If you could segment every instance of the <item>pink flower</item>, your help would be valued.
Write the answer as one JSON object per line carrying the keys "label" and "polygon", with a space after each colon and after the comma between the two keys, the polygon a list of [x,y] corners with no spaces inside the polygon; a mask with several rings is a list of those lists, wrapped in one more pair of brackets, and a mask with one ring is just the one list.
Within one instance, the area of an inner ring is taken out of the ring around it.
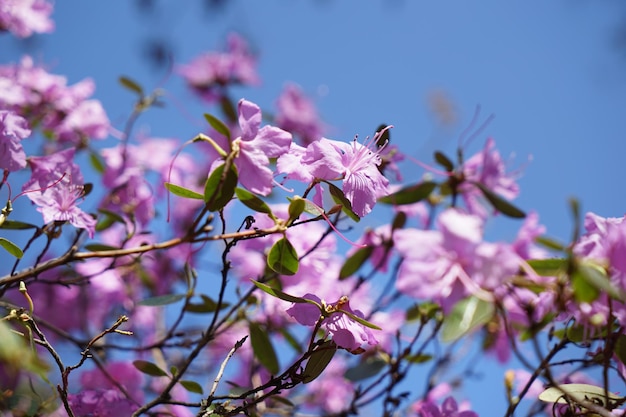
{"label": "pink flower", "polygon": [[[241,130],[241,136],[232,141],[231,148],[236,154],[234,162],[238,170],[240,182],[244,187],[252,192],[262,195],[267,195],[272,191],[273,173],[269,166],[270,158],[276,158],[288,151],[291,143],[291,134],[279,128],[271,126],[260,127],[262,120],[261,109],[254,103],[243,99],[238,102],[238,119]],[[221,161],[214,162],[213,168],[217,167]]]}
{"label": "pink flower", "polygon": [[[343,296],[335,303],[328,305],[315,295],[311,294],[307,294],[302,297],[308,299],[315,301],[326,309],[327,316],[323,319],[322,324],[337,345],[352,352],[357,352],[364,342],[369,345],[376,345],[378,342],[370,328],[364,326],[342,312],[348,312],[360,318],[364,318],[363,312],[356,310],[352,310],[349,304],[348,297]],[[292,307],[287,310],[288,314],[301,324],[309,326],[313,326],[319,319],[321,315],[320,309],[315,305],[307,303],[295,303]]]}
{"label": "pink flower", "polygon": [[12,32],[16,36],[23,38],[30,36],[34,33],[39,33],[50,32],[54,30],[54,24],[49,18],[53,8],[53,5],[45,0],[3,0],[0,4],[0,31],[5,30]]}
{"label": "pink flower", "polygon": [[482,242],[482,221],[479,217],[462,213],[454,209],[449,209],[441,213],[437,220],[438,230],[425,231],[414,229],[397,230],[394,234],[395,247],[404,259],[400,268],[396,286],[403,293],[421,299],[433,299],[439,302],[446,311],[450,310],[455,303],[469,294],[474,294],[484,298],[486,291],[493,291],[505,282],[507,278],[516,274],[519,268],[520,258],[508,244]]}
{"label": "pink flower", "polygon": [[388,181],[381,173],[378,168],[382,161],[380,155],[382,148],[377,148],[376,142],[382,132],[378,132],[365,146],[355,140],[350,144],[323,138],[308,145],[303,153],[301,147],[293,146],[287,155],[280,158],[277,164],[279,172],[286,174],[287,178],[302,180],[313,178],[331,181],[336,180],[343,180],[343,191],[346,197],[351,203],[353,212],[361,217],[369,213],[379,197],[386,195],[388,191]]}
{"label": "pink flower", "polygon": [[46,156],[29,158],[29,163],[32,171],[30,180],[23,186],[23,190],[39,190],[25,194],[38,206],[37,210],[41,212],[45,223],[55,221],[66,221],[76,227],[87,230],[90,237],[94,235],[96,222],[93,217],[79,209],[78,205],[83,196],[83,178],[78,166],[73,162],[74,148],[69,149]]}
{"label": "pink flower", "polygon": [[313,102],[305,95],[299,86],[290,83],[286,85],[277,102],[276,124],[283,129],[298,135],[305,145],[321,138],[324,127],[320,120]]}
{"label": "pink flower", "polygon": [[0,110],[0,169],[11,171],[16,171],[26,167],[26,156],[21,144],[21,140],[31,135],[31,133],[26,120],[20,116],[10,111]]}
{"label": "pink flower", "polygon": [[184,77],[190,87],[204,98],[210,101],[215,101],[220,98],[219,89],[227,84],[235,84],[254,85],[259,83],[259,78],[256,69],[256,59],[249,51],[246,41],[238,34],[233,33],[228,36],[226,52],[212,52],[203,54],[195,58],[188,64],[178,66],[178,73]]}
{"label": "pink flower", "polygon": [[419,417],[478,417],[478,414],[472,411],[459,409],[457,403],[453,397],[447,397],[443,402],[440,407],[430,400],[425,401],[417,404],[415,408]]}
{"label": "pink flower", "polygon": [[463,165],[463,171],[466,181],[461,185],[460,189],[469,213],[477,215],[484,219],[489,214],[483,203],[484,198],[481,191],[474,185],[470,182],[478,182],[484,185],[488,189],[493,192],[508,200],[516,198],[519,193],[519,187],[516,181],[518,173],[507,173],[505,164],[499,153],[495,148],[495,141],[490,137],[486,142],[482,152],[476,154],[469,158]]}

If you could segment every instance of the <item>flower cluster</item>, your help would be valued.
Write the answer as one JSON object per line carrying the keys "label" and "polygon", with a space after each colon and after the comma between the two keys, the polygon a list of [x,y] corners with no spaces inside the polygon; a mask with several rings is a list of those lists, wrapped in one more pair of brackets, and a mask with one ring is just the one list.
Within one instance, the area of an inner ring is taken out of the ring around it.
{"label": "flower cluster", "polygon": [[54,29],[54,22],[49,18],[54,6],[46,0],[5,0],[0,5],[0,31],[8,31],[17,36],[23,38],[31,36],[34,33],[41,33],[52,32]]}
{"label": "flower cluster", "polygon": [[76,84],[69,86],[65,77],[48,73],[44,68],[35,65],[31,57],[25,56],[18,64],[0,65],[0,110],[10,110],[27,119],[31,128],[40,127],[45,135],[55,139],[55,146],[62,144],[80,147],[85,145],[88,139],[105,139],[108,135],[110,126],[109,121],[101,104],[98,100],[88,98],[94,93],[95,85],[91,79],[85,79]]}

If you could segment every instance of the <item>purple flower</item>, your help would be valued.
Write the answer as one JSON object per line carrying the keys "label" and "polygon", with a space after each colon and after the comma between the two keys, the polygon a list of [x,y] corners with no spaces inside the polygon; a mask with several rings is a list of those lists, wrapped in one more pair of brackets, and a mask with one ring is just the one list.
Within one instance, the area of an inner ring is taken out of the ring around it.
{"label": "purple flower", "polygon": [[469,213],[477,215],[484,219],[488,216],[488,211],[482,203],[484,199],[481,191],[474,185],[470,182],[478,182],[483,184],[488,189],[508,200],[516,198],[519,193],[519,187],[516,181],[518,173],[507,173],[505,164],[499,153],[495,148],[495,141],[490,137],[486,142],[482,151],[469,158],[463,165],[463,173],[466,180],[461,186],[460,189]]}
{"label": "purple flower", "polygon": [[178,73],[184,77],[190,87],[205,99],[211,101],[215,101],[220,97],[219,88],[229,84],[255,85],[259,83],[259,79],[256,69],[256,59],[249,51],[246,41],[239,35],[233,33],[228,36],[226,52],[205,53],[195,58],[189,64],[178,66]]}
{"label": "purple flower", "polygon": [[[254,103],[243,99],[238,102],[238,118],[241,131],[241,136],[233,140],[231,144],[231,151],[236,153],[234,162],[238,170],[240,182],[244,187],[252,192],[262,195],[268,195],[272,191],[273,173],[269,166],[270,158],[276,158],[288,151],[291,143],[291,134],[279,128],[271,126],[260,127],[262,120],[261,109]],[[220,162],[219,160],[214,163],[214,169]]]}
{"label": "purple flower", "polygon": [[31,157],[28,161],[31,167],[31,178],[23,187],[24,191],[38,190],[25,194],[38,206],[37,210],[41,212],[45,223],[55,221],[67,221],[75,227],[86,229],[90,237],[94,235],[96,222],[93,217],[79,209],[78,205],[83,196],[83,178],[78,166],[73,162],[74,148],[69,149],[45,156],[39,157]]}
{"label": "purple flower", "polygon": [[277,101],[276,124],[280,127],[295,134],[299,135],[303,144],[308,144],[321,138],[324,127],[320,120],[315,107],[311,100],[305,96],[300,87],[295,84],[287,84]]}
{"label": "purple flower", "polygon": [[[326,317],[323,319],[322,324],[337,345],[352,352],[358,352],[362,344],[375,345],[378,343],[370,328],[364,326],[343,312],[347,312],[360,318],[364,318],[363,313],[359,310],[352,310],[349,304],[349,300],[347,296],[343,296],[335,303],[328,305],[315,295],[311,294],[307,294],[302,297],[316,302],[326,310]],[[320,310],[317,306],[307,303],[295,303],[292,307],[287,310],[288,314],[301,324],[309,326],[315,325],[321,316]]]}
{"label": "purple flower", "polygon": [[[300,147],[292,147],[288,156],[281,157],[278,162],[279,172],[286,174],[287,178],[300,179],[314,178],[331,181],[336,180],[343,180],[343,192],[352,205],[352,210],[361,217],[369,213],[379,197],[386,195],[388,191],[388,181],[381,173],[378,168],[381,163],[381,148],[377,148],[376,142],[382,132],[378,132],[365,146],[355,140],[350,144],[323,138],[308,145],[304,153]],[[287,157],[287,161],[280,160]],[[309,171],[305,173],[297,171]]]}
{"label": "purple flower", "polygon": [[31,133],[26,120],[20,116],[10,111],[0,110],[0,169],[11,171],[16,171],[26,167],[26,156],[21,144],[21,140],[31,135]]}
{"label": "purple flower", "polygon": [[400,269],[396,285],[401,292],[420,299],[433,299],[439,302],[445,310],[449,311],[456,302],[470,294],[491,300],[491,295],[485,292],[495,290],[518,271],[521,259],[508,244],[482,242],[482,221],[479,217],[462,213],[454,209],[448,209],[440,214],[437,220],[438,230],[425,231],[414,229],[397,230],[394,234],[395,247],[404,259]]}
{"label": "purple flower", "polygon": [[54,28],[54,24],[49,18],[53,8],[53,5],[45,0],[3,0],[0,4],[0,31],[4,30],[8,31],[21,38],[29,37],[34,33],[38,33],[51,32]]}
{"label": "purple flower", "polygon": [[472,411],[466,410],[460,410],[459,407],[453,397],[448,397],[443,402],[440,407],[430,400],[425,401],[417,404],[415,408],[419,417],[478,417],[478,414]]}
{"label": "purple flower", "polygon": [[0,91],[4,91],[0,98],[0,108],[11,110],[23,116],[34,126],[40,126],[44,134],[61,142],[68,142],[76,146],[84,146],[87,138],[104,139],[108,134],[110,126],[109,121],[99,101],[88,99],[93,93],[95,88],[93,81],[88,78],[68,87],[66,77],[48,73],[45,69],[34,64],[32,58],[25,56],[20,63],[0,67]]}

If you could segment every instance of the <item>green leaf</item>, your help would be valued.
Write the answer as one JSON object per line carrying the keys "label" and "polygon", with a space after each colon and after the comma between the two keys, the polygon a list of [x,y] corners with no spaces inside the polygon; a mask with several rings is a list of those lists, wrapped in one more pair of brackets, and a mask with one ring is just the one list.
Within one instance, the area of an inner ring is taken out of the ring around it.
{"label": "green leaf", "polygon": [[374,249],[372,246],[367,246],[359,249],[346,260],[340,271],[339,278],[340,280],[344,280],[358,271],[371,255]]}
{"label": "green leaf", "polygon": [[175,303],[185,298],[186,296],[182,294],[170,294],[168,295],[157,296],[145,299],[139,302],[138,305],[147,306],[163,306]]}
{"label": "green leaf", "polygon": [[277,273],[284,275],[293,275],[298,272],[299,264],[298,255],[294,248],[285,236],[272,245],[267,258],[267,266]]}
{"label": "green leaf", "polygon": [[205,113],[204,116],[207,121],[210,125],[214,129],[219,133],[226,137],[230,143],[231,137],[231,133],[229,129],[222,121],[208,113]]}
{"label": "green leaf", "polygon": [[259,324],[251,322],[249,328],[252,348],[255,356],[264,367],[273,375],[279,374],[279,365],[277,357],[267,331],[261,328]]}
{"label": "green leaf", "polygon": [[20,230],[35,229],[38,227],[35,225],[19,221],[9,220],[8,219],[4,221],[4,222],[0,227],[0,228],[10,230]]}
{"label": "green leaf", "polygon": [[[208,296],[204,294],[200,294],[201,299],[202,297],[202,302],[197,303],[189,302],[184,310],[192,313],[201,313],[199,314],[207,313],[211,313],[217,311],[218,304],[213,299]],[[221,309],[229,307],[230,303],[221,302]]]}
{"label": "green leaf", "polygon": [[353,382],[360,381],[377,375],[382,370],[388,365],[384,360],[374,357],[368,357],[363,361],[355,366],[347,370],[344,374],[345,378]]}
{"label": "green leaf", "polygon": [[400,205],[413,204],[428,198],[437,185],[437,183],[430,181],[425,181],[418,184],[402,188],[402,189],[394,193],[379,199],[379,202],[387,204]]}
{"label": "green leaf", "polygon": [[397,229],[402,229],[406,223],[407,217],[406,213],[402,211],[398,211],[394,217],[393,221],[392,222],[392,231],[399,230]]}
{"label": "green leaf", "polygon": [[145,374],[156,377],[167,376],[168,374],[154,363],[143,360],[136,360],[132,362],[136,369]]}
{"label": "green leaf", "polygon": [[563,244],[553,239],[543,236],[541,236],[534,239],[536,243],[545,247],[548,249],[559,251],[563,251],[567,248]]}
{"label": "green leaf", "polygon": [[617,357],[622,363],[622,364],[626,364],[626,335],[622,334],[620,334],[617,338],[614,349],[614,352]]}
{"label": "green leaf", "polygon": [[417,364],[425,363],[431,361],[433,358],[433,356],[429,354],[416,354],[414,355],[410,355],[404,359],[410,363]]}
{"label": "green leaf", "polygon": [[141,96],[144,94],[143,89],[138,83],[128,77],[124,76],[120,76],[118,80],[119,81],[121,85],[129,90],[134,92]]}
{"label": "green leaf", "polygon": [[226,116],[228,120],[234,123],[238,121],[238,112],[233,102],[226,94],[222,94],[220,100],[220,106],[222,113]]}
{"label": "green leaf", "polygon": [[30,348],[25,342],[25,338],[17,334],[6,321],[0,320],[0,353],[0,366],[4,369],[17,372],[29,371],[45,378],[50,367],[36,354],[37,351]]}
{"label": "green leaf", "polygon": [[270,215],[271,218],[275,218],[272,212],[270,207],[262,200],[255,195],[244,189],[240,188],[236,188],[235,193],[238,199],[245,205],[252,210]]}
{"label": "green leaf", "polygon": [[222,209],[233,197],[238,181],[238,175],[235,167],[232,165],[226,174],[223,183],[220,185],[222,179],[222,175],[224,171],[225,164],[222,164],[213,171],[207,180],[204,193],[204,200],[207,204],[207,208],[211,211],[217,211]]}
{"label": "green leaf", "polygon": [[595,288],[595,289],[606,292],[610,297],[621,301],[624,297],[623,294],[620,294],[620,290],[613,285],[603,268],[590,262],[582,262],[576,264],[575,272],[572,277],[574,281],[574,275],[578,276],[587,283]]}
{"label": "green leaf", "polygon": [[343,191],[339,188],[333,184],[329,182],[324,182],[329,186],[329,190],[332,197],[334,201],[342,206],[342,211],[355,222],[359,222],[360,218],[352,209],[351,203],[346,197]]}
{"label": "green leaf", "polygon": [[444,320],[442,331],[442,340],[445,342],[451,342],[457,340],[474,329],[485,324],[490,321],[493,316],[495,310],[493,304],[472,296],[458,302],[448,316]]}
{"label": "green leaf", "polygon": [[382,330],[380,327],[368,321],[349,312],[344,310],[339,310],[340,314],[345,314],[353,320],[357,322],[366,327],[376,330]]}
{"label": "green leaf", "polygon": [[[587,384],[562,384],[557,387],[549,387],[538,396],[541,401],[552,403],[567,403],[569,398],[578,404],[584,406],[585,403],[593,403],[603,407],[607,407],[604,403],[606,393],[604,388]],[[623,402],[625,398],[611,392],[608,392],[609,403],[614,404]]]}
{"label": "green leaf", "polygon": [[179,382],[187,391],[198,394],[203,394],[203,390],[201,385],[198,383],[194,381],[188,380],[180,380]]}
{"label": "green leaf", "polygon": [[4,238],[0,237],[0,246],[1,246],[10,254],[15,257],[19,259],[23,257],[23,252],[17,245],[10,241]]}
{"label": "green leaf", "polygon": [[543,276],[556,276],[567,271],[569,260],[562,258],[552,258],[548,259],[535,259],[527,261],[528,263],[538,275]]}
{"label": "green leaf", "polygon": [[288,209],[289,219],[286,225],[289,225],[299,218],[300,215],[304,212],[306,205],[306,201],[300,197],[296,196],[295,198],[291,199]]}
{"label": "green leaf", "polygon": [[85,245],[85,249],[88,250],[92,252],[98,252],[107,251],[117,250],[121,249],[113,246],[107,245],[100,243],[93,243],[91,244]]}
{"label": "green leaf", "polygon": [[579,302],[584,302],[589,303],[597,299],[600,294],[600,291],[586,279],[585,275],[578,269],[572,273],[570,278],[575,299]]}
{"label": "green leaf", "polygon": [[308,360],[303,373],[303,383],[309,383],[316,379],[325,369],[332,359],[337,349],[337,347],[333,341],[325,341],[314,350]]}
{"label": "green leaf", "polygon": [[101,174],[105,172],[106,167],[103,161],[101,156],[95,152],[91,151],[93,152],[90,152],[90,162],[95,171]]}
{"label": "green leaf", "polygon": [[204,196],[201,194],[190,189],[185,188],[168,182],[164,182],[164,186],[168,191],[177,196],[185,198],[203,200]]}
{"label": "green leaf", "polygon": [[434,158],[437,163],[442,166],[447,170],[445,171],[452,172],[454,169],[454,165],[453,163],[446,155],[439,151],[434,152]]}
{"label": "green leaf", "polygon": [[478,182],[471,182],[477,187],[478,187],[485,197],[496,210],[509,217],[516,218],[525,218],[526,214],[521,210],[516,207],[500,196],[492,191],[482,184]]}
{"label": "green leaf", "polygon": [[307,303],[315,305],[320,308],[320,314],[323,307],[314,301],[304,298],[293,296],[271,287],[263,283],[253,280],[251,280],[253,284],[263,291],[269,294],[282,300],[294,303]]}

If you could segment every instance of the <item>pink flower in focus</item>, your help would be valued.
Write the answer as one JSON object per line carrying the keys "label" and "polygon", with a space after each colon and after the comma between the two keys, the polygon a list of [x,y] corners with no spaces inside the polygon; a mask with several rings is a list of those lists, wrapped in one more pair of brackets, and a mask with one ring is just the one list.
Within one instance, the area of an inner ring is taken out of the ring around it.
{"label": "pink flower in focus", "polygon": [[[378,168],[382,161],[380,154],[383,148],[377,148],[376,142],[382,132],[378,132],[365,146],[355,140],[350,144],[323,138],[308,145],[303,153],[301,147],[292,146],[289,153],[279,159],[277,165],[280,173],[285,173],[286,177],[298,180],[305,180],[309,178],[315,178],[329,181],[338,180],[343,180],[343,192],[351,203],[353,212],[361,217],[369,213],[375,204],[378,198],[388,193],[388,181],[381,173]],[[285,157],[287,161],[280,161]]]}
{"label": "pink flower in focus", "polygon": [[23,190],[37,190],[26,194],[30,200],[38,206],[37,210],[41,212],[45,223],[56,221],[66,221],[76,227],[87,230],[90,237],[94,236],[96,220],[91,216],[79,209],[78,205],[83,196],[84,189],[82,184],[83,178],[78,166],[73,162],[74,148],[69,149],[49,155],[40,157],[31,157],[28,161],[32,169],[31,179],[23,186]]}
{"label": "pink flower in focus", "polygon": [[301,88],[295,84],[289,84],[286,85],[277,102],[276,124],[281,128],[299,136],[305,145],[321,138],[324,127],[318,116],[315,106],[311,100],[305,96]]}
{"label": "pink flower in focus", "polygon": [[[262,120],[261,109],[254,103],[243,99],[238,102],[238,119],[241,130],[241,136],[232,141],[230,149],[236,153],[234,162],[237,168],[241,184],[250,191],[262,195],[268,195],[272,191],[273,173],[269,166],[270,158],[276,158],[288,151],[291,143],[291,134],[279,128],[271,126],[260,127]],[[213,165],[214,169],[222,162],[218,160]]]}
{"label": "pink flower in focus", "polygon": [[34,33],[39,33],[52,32],[54,29],[54,24],[49,18],[54,6],[46,0],[3,0],[0,4],[0,31],[4,30],[8,31],[21,38],[29,37]]}
{"label": "pink flower in focus", "polygon": [[21,144],[21,140],[31,135],[31,133],[26,120],[20,116],[10,111],[0,110],[0,169],[10,171],[16,171],[26,167],[26,156]]}
{"label": "pink flower in focus", "polygon": [[[308,299],[315,301],[326,309],[327,315],[322,324],[337,345],[352,352],[358,351],[363,343],[370,345],[376,345],[378,342],[370,328],[366,327],[359,323],[343,312],[347,312],[363,319],[364,315],[358,310],[352,310],[349,304],[348,297],[345,296],[339,299],[336,303],[328,305],[315,295],[311,294],[307,294],[302,297]],[[315,325],[320,317],[321,313],[318,307],[312,304],[306,303],[294,303],[292,307],[287,310],[288,314],[301,324],[309,326]]]}

